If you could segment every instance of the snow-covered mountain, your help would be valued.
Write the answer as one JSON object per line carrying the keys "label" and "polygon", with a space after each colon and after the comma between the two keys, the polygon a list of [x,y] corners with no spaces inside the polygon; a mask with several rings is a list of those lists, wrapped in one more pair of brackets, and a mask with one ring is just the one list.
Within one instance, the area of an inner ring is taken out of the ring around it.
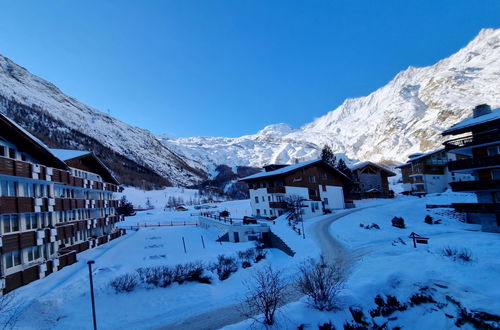
{"label": "snow-covered mountain", "polygon": [[494,107],[500,107],[500,29],[483,29],[467,46],[451,56],[431,66],[419,68],[411,67],[401,72],[387,84],[366,97],[348,99],[336,109],[296,130],[285,124],[268,126],[256,134],[233,138],[214,137],[162,138],[164,143],[186,157],[195,159],[204,164],[208,170],[219,164],[260,166],[267,163],[291,163],[296,159],[305,160],[317,157],[323,145],[329,144],[335,152],[343,153],[350,159],[379,161],[386,160],[405,161],[408,155],[415,152],[425,152],[439,147],[443,141],[440,132],[457,122],[471,115],[472,108],[479,104],[486,103]]}
{"label": "snow-covered mountain", "polygon": [[22,126],[40,138],[51,147],[83,149],[91,149],[115,172],[122,183],[139,185],[146,183],[161,185],[189,185],[199,182],[206,174],[196,167],[196,162],[185,160],[158,140],[159,139],[147,130],[131,126],[104,113],[90,107],[65,94],[50,82],[36,76],[7,58],[0,55],[0,111],[16,121]]}

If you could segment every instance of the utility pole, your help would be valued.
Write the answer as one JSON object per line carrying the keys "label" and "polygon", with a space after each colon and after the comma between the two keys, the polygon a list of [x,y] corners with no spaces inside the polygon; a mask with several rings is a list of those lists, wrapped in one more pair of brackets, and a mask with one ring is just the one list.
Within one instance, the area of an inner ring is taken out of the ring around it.
{"label": "utility pole", "polygon": [[93,286],[92,269],[92,264],[96,263],[95,262],[94,260],[91,260],[87,262],[89,269],[90,290],[91,292],[92,311],[93,319],[93,326],[94,330],[97,330],[96,314],[95,309],[95,305],[94,290]]}

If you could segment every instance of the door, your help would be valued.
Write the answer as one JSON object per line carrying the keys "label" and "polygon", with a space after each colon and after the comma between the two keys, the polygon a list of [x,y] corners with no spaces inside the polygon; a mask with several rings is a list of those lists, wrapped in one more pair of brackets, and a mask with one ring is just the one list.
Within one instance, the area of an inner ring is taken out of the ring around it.
{"label": "door", "polygon": [[238,232],[234,232],[234,242],[237,243],[240,241],[239,238],[239,234]]}

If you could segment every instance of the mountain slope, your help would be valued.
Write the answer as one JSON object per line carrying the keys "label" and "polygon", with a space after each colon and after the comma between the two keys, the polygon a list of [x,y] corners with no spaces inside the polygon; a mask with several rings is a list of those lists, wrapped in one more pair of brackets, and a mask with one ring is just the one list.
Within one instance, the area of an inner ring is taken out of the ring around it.
{"label": "mountain slope", "polygon": [[295,159],[305,160],[317,157],[323,145],[328,144],[335,151],[353,159],[378,161],[387,160],[405,161],[408,155],[415,152],[425,152],[439,147],[443,141],[440,132],[457,122],[471,115],[471,109],[479,104],[487,103],[494,107],[500,107],[500,29],[483,29],[473,41],[453,55],[431,66],[419,68],[411,67],[401,72],[387,84],[366,97],[348,99],[336,109],[295,131],[283,124],[269,126],[257,134],[233,138],[198,137],[174,139],[170,138],[163,139],[164,143],[171,147],[184,156],[196,159],[204,164],[209,169],[218,164],[261,166],[266,163],[281,162],[291,162]]}
{"label": "mountain slope", "polygon": [[153,134],[146,130],[131,126],[84,104],[60,91],[56,86],[32,74],[7,58],[0,55],[0,111],[15,120],[22,126],[41,138],[49,147],[85,149],[93,150],[115,172],[122,183],[139,185],[146,183],[153,185],[191,185],[205,178],[205,172],[192,166],[195,162],[185,160],[159,141]]}

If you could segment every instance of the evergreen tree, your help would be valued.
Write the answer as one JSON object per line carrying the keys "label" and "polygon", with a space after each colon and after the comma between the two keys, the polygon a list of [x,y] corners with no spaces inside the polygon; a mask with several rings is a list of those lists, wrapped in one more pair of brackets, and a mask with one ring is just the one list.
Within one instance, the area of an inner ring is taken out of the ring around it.
{"label": "evergreen tree", "polygon": [[321,159],[327,163],[334,167],[336,167],[336,158],[332,150],[331,149],[328,145],[325,145],[322,150],[321,155]]}
{"label": "evergreen tree", "polygon": [[339,159],[338,163],[335,166],[337,170],[343,174],[348,178],[349,178],[349,182],[344,185],[345,190],[346,192],[350,192],[353,190],[354,186],[354,177],[352,172],[348,166],[346,164],[343,159]]}
{"label": "evergreen tree", "polygon": [[135,214],[134,209],[132,203],[128,202],[128,201],[126,198],[126,196],[123,196],[120,201],[120,205],[117,209],[117,214],[119,215],[130,216]]}

